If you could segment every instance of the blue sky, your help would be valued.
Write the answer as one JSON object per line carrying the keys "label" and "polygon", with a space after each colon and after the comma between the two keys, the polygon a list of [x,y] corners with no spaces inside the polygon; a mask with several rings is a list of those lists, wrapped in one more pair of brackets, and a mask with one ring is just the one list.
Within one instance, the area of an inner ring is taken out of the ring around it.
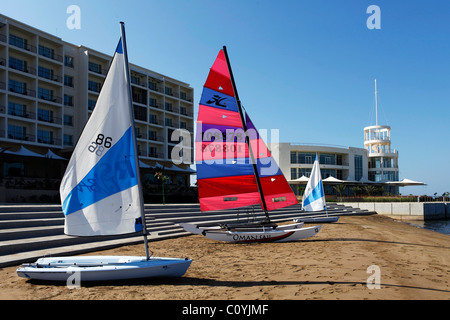
{"label": "blue sky", "polygon": [[[400,177],[426,182],[428,187],[401,188],[402,194],[441,194],[450,190],[450,34],[448,24],[450,20],[450,1],[442,0],[423,1],[413,0],[278,0],[138,0],[119,1],[113,0],[41,0],[1,0],[1,13],[57,36],[70,43],[81,44],[105,53],[113,54],[120,34],[119,21],[125,21],[130,62],[189,83],[195,90],[195,104],[196,108],[210,67],[222,45],[227,46],[241,99],[256,126],[262,129],[280,129],[280,142],[324,144],[358,147],[364,147],[363,127],[375,124],[374,78],[378,78],[379,102],[379,123],[392,126],[392,146],[399,151]],[[66,10],[69,5],[78,5],[81,10],[81,30],[69,30],[66,26],[67,15]],[[381,30],[369,30],[366,25],[368,7],[374,4],[381,8]]]}

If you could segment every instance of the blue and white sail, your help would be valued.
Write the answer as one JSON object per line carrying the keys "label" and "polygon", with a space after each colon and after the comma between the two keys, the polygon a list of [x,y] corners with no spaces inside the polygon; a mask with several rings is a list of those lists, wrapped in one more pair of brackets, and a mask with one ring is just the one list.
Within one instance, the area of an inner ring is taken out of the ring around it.
{"label": "blue and white sail", "polygon": [[302,202],[302,206],[304,210],[309,212],[314,211],[321,211],[326,210],[326,203],[321,174],[320,170],[319,161],[316,154],[316,157],[311,174],[309,181],[305,189]]}
{"label": "blue and white sail", "polygon": [[114,235],[132,233],[143,230],[142,219],[142,203],[138,177],[139,169],[136,164],[137,153],[135,149],[134,124],[132,116],[127,59],[124,53],[126,49],[121,38],[94,110],[79,139],[69,163],[60,187],[62,207],[65,217],[65,234],[79,236]]}

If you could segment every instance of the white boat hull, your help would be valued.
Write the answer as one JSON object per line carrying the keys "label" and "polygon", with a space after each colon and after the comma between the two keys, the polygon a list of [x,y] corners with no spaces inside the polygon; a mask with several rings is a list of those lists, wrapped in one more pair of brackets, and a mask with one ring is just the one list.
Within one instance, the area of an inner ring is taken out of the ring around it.
{"label": "white boat hull", "polygon": [[[188,223],[179,223],[179,225],[185,229],[185,231],[195,234],[201,235],[205,232],[214,231],[224,231],[223,227],[217,226],[205,227],[201,227]],[[296,222],[293,224],[285,225],[281,225],[276,228],[277,231],[281,231],[285,230],[296,229],[302,228],[302,227],[304,223],[302,222]],[[261,227],[254,227],[255,231],[257,231],[272,230],[272,229]],[[238,227],[237,230],[239,229]]]}
{"label": "white boat hull", "polygon": [[276,230],[252,232],[243,232],[221,231],[209,231],[205,232],[206,238],[214,240],[227,242],[238,243],[252,243],[275,242],[289,242],[303,239],[308,238],[314,236],[321,230],[321,226],[314,226],[316,227],[302,228],[298,229]]}
{"label": "white boat hull", "polygon": [[294,222],[315,223],[333,223],[338,222],[340,217],[338,216],[329,216],[327,217],[312,217],[295,219]]}
{"label": "white boat hull", "polygon": [[189,267],[192,261],[187,259],[165,258],[153,257],[147,261],[145,257],[111,256],[87,256],[85,257],[65,257],[45,258],[39,259],[36,263],[29,265],[24,265],[17,269],[18,276],[29,279],[49,281],[66,281],[73,275],[78,273],[80,282],[91,281],[100,281],[123,280],[163,277],[180,277],[184,275]]}

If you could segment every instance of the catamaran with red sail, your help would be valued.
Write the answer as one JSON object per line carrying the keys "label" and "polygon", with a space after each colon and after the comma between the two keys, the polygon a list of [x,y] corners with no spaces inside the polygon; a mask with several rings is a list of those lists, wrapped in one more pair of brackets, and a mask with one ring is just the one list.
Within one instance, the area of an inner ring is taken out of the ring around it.
{"label": "catamaran with red sail", "polygon": [[226,47],[220,51],[209,73],[200,102],[197,122],[196,151],[197,181],[201,211],[204,212],[248,207],[258,205],[265,213],[266,219],[257,223],[228,225],[204,228],[185,223],[180,224],[189,232],[202,234],[211,239],[230,242],[281,242],[297,240],[313,236],[319,232],[321,227],[302,228],[303,222],[280,226],[271,221],[269,212],[286,207],[298,205],[297,199],[267,147],[252,122],[248,114],[243,110],[236,87]]}

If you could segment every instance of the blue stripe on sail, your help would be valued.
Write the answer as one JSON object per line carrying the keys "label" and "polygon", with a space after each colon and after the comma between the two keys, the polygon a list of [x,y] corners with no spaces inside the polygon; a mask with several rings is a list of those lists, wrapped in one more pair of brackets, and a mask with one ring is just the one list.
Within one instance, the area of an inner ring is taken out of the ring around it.
{"label": "blue stripe on sail", "polygon": [[238,112],[238,108],[237,103],[235,98],[220,92],[204,87],[204,88],[200,103],[202,105],[213,107],[225,110],[234,111]]}
{"label": "blue stripe on sail", "polygon": [[116,53],[123,54],[123,51],[122,38],[121,38],[117,47],[116,52]]}
{"label": "blue stripe on sail", "polygon": [[322,183],[319,182],[317,186],[313,189],[309,196],[306,198],[303,204],[304,208],[305,207],[309,205],[315,201],[321,199],[323,196],[324,198],[324,193]]}
{"label": "blue stripe on sail", "polygon": [[64,201],[62,207],[65,216],[83,209],[93,204],[110,196],[133,187],[138,183],[137,178],[132,136],[132,128],[130,127],[121,138],[100,160],[74,189],[69,194]]}
{"label": "blue stripe on sail", "polygon": [[[253,167],[248,158],[242,158],[238,159],[232,159],[216,160],[214,163],[210,164],[202,162],[197,162],[197,179],[205,179],[226,177],[233,176],[254,175]],[[257,159],[257,166],[260,177],[278,176],[283,174],[275,162],[270,162],[271,158]],[[230,163],[234,161],[237,163]]]}

